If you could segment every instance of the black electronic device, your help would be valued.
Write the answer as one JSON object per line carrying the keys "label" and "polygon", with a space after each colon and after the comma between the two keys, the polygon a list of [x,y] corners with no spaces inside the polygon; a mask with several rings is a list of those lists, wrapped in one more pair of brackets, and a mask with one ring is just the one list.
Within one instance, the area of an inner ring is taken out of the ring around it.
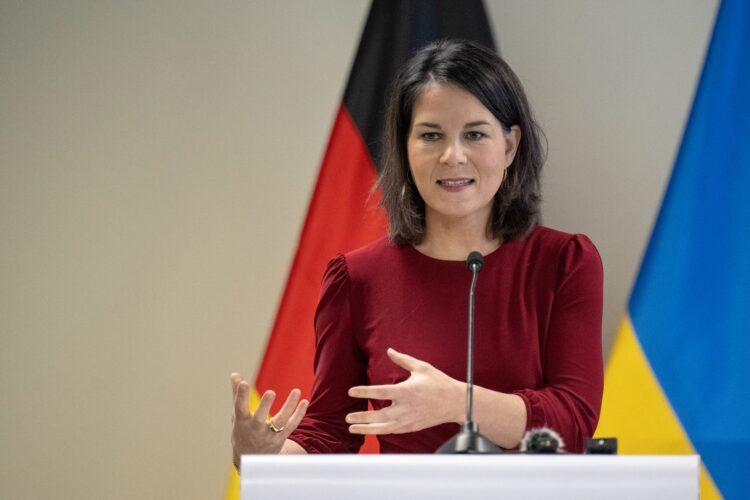
{"label": "black electronic device", "polygon": [[617,454],[618,443],[617,442],[617,438],[591,438],[586,440],[585,445],[585,454]]}

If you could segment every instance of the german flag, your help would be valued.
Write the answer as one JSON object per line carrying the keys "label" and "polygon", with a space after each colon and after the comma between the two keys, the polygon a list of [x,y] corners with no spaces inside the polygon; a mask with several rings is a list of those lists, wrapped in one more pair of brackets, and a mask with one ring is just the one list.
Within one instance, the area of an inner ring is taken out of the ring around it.
{"label": "german flag", "polygon": [[[494,48],[494,42],[482,0],[463,1],[439,0],[373,0],[342,102],[338,110],[283,295],[256,380],[251,404],[254,408],[264,390],[272,389],[279,395],[272,412],[277,410],[294,387],[301,389],[304,398],[310,398],[313,379],[314,337],[312,325],[320,290],[320,281],[327,262],[338,253],[352,250],[384,235],[386,230],[385,215],[377,208],[378,194],[370,195],[376,179],[387,93],[396,72],[416,50],[433,41],[443,38],[459,38],[473,40]],[[239,498],[238,475],[233,471],[227,495],[228,500]],[[362,452],[377,452],[377,442],[369,435]]]}

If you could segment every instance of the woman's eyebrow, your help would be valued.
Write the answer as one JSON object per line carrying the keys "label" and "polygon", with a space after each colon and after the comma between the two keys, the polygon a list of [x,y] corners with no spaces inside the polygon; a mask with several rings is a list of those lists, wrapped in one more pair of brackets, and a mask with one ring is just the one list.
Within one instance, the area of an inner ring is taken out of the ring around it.
{"label": "woman's eyebrow", "polygon": [[488,121],[482,120],[478,120],[480,121],[475,121],[465,124],[464,128],[468,128],[482,125],[486,125],[491,126],[491,125]]}
{"label": "woman's eyebrow", "polygon": [[[469,122],[464,125],[464,128],[469,128],[477,126],[488,125],[486,126],[491,126],[490,122],[482,120],[475,121]],[[443,128],[439,125],[434,123],[428,122],[421,122],[414,125],[428,128],[439,129]]]}
{"label": "woman's eyebrow", "polygon": [[436,129],[441,129],[441,126],[437,124],[429,122],[421,122],[416,124],[415,125],[415,126],[419,126]]}

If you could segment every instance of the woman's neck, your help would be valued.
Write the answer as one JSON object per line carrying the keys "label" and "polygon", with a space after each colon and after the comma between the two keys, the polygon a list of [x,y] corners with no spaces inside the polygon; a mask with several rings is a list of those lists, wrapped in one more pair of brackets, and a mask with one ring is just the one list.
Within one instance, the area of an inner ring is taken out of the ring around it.
{"label": "woman's neck", "polygon": [[487,236],[486,223],[478,224],[471,224],[464,220],[448,221],[443,220],[437,221],[426,220],[425,236],[420,244],[414,246],[418,251],[430,257],[442,260],[451,260],[458,261],[465,260],[468,254],[473,251],[477,251],[484,255],[491,253],[501,245],[502,241],[498,239],[492,239]]}

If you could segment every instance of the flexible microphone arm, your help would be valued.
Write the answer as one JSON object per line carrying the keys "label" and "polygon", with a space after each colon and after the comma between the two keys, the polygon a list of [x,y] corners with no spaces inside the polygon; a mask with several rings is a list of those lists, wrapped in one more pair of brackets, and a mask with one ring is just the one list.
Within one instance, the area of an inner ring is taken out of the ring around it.
{"label": "flexible microphone arm", "polygon": [[435,452],[441,454],[467,454],[490,453],[499,453],[503,451],[488,439],[479,433],[478,425],[473,420],[473,349],[475,290],[479,272],[483,266],[483,256],[477,251],[470,253],[467,259],[467,266],[473,274],[469,296],[468,342],[467,359],[467,419],[461,426],[461,430]]}
{"label": "flexible microphone arm", "polygon": [[467,423],[473,423],[473,363],[474,359],[473,352],[475,324],[475,290],[479,272],[483,266],[483,256],[478,252],[475,251],[470,253],[467,259],[467,265],[472,274],[472,279],[469,296],[468,324],[467,371]]}

